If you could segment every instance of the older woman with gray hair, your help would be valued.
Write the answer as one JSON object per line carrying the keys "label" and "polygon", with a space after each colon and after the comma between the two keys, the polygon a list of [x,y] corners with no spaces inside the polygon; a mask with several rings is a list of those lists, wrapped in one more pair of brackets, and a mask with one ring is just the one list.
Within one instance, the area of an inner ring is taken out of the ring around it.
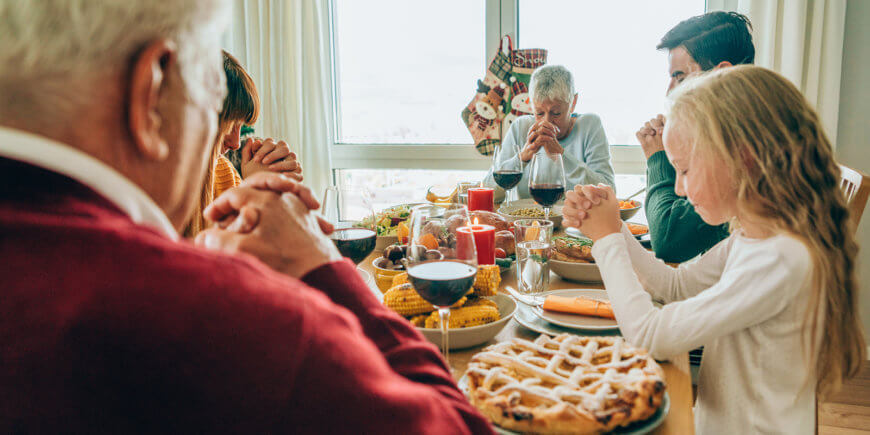
{"label": "older woman with gray hair", "polygon": [[[614,172],[612,167],[609,146],[600,118],[594,114],[573,114],[578,99],[572,75],[563,65],[548,65],[537,69],[532,76],[530,86],[534,115],[521,116],[514,121],[502,141],[502,146],[509,146],[505,151],[519,148],[519,154],[512,157],[521,160],[523,169],[523,177],[518,186],[520,199],[530,197],[528,188],[529,164],[535,153],[542,152],[562,154],[566,179],[566,189],[571,190],[575,185],[603,183],[614,187]],[[491,172],[485,180],[485,184],[496,187]]]}

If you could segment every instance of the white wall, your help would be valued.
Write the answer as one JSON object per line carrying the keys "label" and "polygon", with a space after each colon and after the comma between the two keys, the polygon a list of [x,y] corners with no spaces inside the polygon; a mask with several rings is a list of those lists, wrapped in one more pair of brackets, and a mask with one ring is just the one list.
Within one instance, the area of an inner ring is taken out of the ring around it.
{"label": "white wall", "polygon": [[[838,158],[841,163],[870,174],[870,1],[862,0],[849,0],[847,8],[841,88],[837,151]],[[858,263],[859,269],[859,278],[863,283],[860,296],[860,311],[868,344],[870,346],[870,284],[865,283],[870,279],[870,212],[865,212],[858,230],[858,240],[861,246]]]}

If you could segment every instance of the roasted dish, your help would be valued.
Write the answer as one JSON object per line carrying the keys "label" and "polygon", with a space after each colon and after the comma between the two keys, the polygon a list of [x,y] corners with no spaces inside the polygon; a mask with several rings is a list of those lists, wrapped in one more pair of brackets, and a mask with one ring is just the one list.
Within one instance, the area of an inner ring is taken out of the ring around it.
{"label": "roasted dish", "polygon": [[558,236],[553,238],[554,242],[554,248],[553,259],[560,261],[583,263],[595,263],[591,253],[593,242],[589,239],[566,236]]}

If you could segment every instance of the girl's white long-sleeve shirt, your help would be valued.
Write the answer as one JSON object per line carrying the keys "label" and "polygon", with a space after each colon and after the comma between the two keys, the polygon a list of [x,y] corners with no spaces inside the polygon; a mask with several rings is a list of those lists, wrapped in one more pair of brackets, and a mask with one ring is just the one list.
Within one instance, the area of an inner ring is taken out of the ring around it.
{"label": "girl's white long-sleeve shirt", "polygon": [[[603,237],[594,244],[592,253],[598,264],[620,328],[626,340],[649,350],[656,359],[667,359],[701,346],[705,347],[699,378],[695,422],[697,432],[704,434],[770,433],[815,433],[815,377],[809,367],[803,344],[805,312],[811,289],[811,258],[804,244],[789,235],[778,235],[764,239],[753,239],[736,232],[694,261],[672,268],[643,248],[624,225],[622,232]],[[665,304],[659,308],[652,303],[653,299]]]}

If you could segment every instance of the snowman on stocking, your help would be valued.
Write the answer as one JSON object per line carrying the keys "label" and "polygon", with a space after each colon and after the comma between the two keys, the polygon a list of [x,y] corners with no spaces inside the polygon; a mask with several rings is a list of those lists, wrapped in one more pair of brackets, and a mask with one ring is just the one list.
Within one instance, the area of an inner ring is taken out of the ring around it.
{"label": "snowman on stocking", "polygon": [[510,112],[504,119],[502,125],[502,137],[505,137],[513,121],[520,116],[533,113],[533,108],[530,101],[530,97],[528,88],[526,84],[518,80],[513,75],[509,79],[511,83],[512,97],[510,103]]}

